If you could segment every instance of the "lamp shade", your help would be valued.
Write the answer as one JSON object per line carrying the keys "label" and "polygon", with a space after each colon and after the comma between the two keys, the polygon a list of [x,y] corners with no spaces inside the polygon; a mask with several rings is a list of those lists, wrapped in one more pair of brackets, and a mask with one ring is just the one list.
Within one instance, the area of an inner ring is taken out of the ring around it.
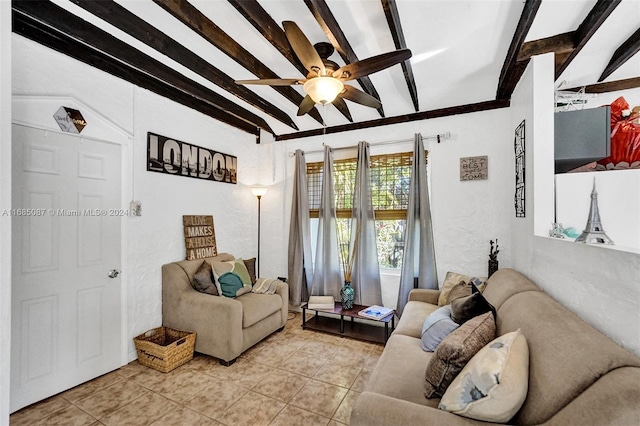
{"label": "lamp shade", "polygon": [[344,91],[344,84],[336,78],[324,76],[312,78],[304,83],[303,89],[314,101],[314,102],[323,104],[332,102],[340,92]]}
{"label": "lamp shade", "polygon": [[252,187],[251,190],[254,196],[255,195],[257,197],[261,197],[266,194],[267,190],[267,188],[266,187],[262,187],[256,186],[258,187]]}

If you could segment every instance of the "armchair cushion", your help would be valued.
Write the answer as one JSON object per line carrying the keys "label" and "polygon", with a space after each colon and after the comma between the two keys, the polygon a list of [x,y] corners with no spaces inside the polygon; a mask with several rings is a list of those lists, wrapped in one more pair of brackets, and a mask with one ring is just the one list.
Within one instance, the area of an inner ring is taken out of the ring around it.
{"label": "armchair cushion", "polygon": [[279,295],[275,294],[270,295],[266,294],[246,293],[236,299],[242,303],[243,328],[247,328],[272,314],[281,310],[283,304],[282,299]]}

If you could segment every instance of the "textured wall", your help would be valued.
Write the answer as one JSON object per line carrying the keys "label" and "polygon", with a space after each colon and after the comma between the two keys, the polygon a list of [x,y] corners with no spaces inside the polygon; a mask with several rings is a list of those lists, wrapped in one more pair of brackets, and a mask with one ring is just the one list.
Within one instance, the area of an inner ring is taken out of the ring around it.
{"label": "textured wall", "polygon": [[[527,211],[536,214],[523,219],[512,218],[513,265],[539,285],[553,297],[585,320],[620,344],[640,356],[640,287],[636,284],[640,273],[640,255],[594,246],[573,243],[540,236],[534,236],[534,222],[539,221],[538,227],[549,227],[552,214],[552,205],[534,206],[532,198],[527,197]],[[553,112],[551,95],[553,87],[553,55],[544,55],[533,59],[515,91],[512,100],[512,120],[511,125],[514,129],[523,118],[527,118],[527,169],[533,173],[527,175],[527,190],[530,195],[536,190],[546,193],[546,198],[552,197],[554,184],[548,182],[553,175],[553,157],[548,155],[548,141],[553,139]]]}

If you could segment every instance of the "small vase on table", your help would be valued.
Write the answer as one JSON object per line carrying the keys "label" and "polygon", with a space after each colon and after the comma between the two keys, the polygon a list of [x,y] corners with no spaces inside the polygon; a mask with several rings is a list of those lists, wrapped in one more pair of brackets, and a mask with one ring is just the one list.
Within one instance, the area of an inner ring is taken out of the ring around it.
{"label": "small vase on table", "polygon": [[347,310],[352,309],[354,300],[355,291],[351,285],[350,281],[345,281],[345,285],[341,288],[340,292],[342,307]]}

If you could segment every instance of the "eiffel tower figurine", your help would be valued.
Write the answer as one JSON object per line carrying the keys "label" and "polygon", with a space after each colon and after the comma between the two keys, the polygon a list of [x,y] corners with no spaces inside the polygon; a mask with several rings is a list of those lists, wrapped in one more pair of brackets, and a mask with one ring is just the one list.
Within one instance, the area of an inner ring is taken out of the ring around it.
{"label": "eiffel tower figurine", "polygon": [[591,202],[588,220],[585,229],[578,238],[576,238],[575,242],[580,242],[588,244],[609,244],[613,245],[615,243],[606,234],[602,226],[600,218],[597,200],[597,195],[595,183],[595,178],[594,176],[593,187],[591,194]]}

